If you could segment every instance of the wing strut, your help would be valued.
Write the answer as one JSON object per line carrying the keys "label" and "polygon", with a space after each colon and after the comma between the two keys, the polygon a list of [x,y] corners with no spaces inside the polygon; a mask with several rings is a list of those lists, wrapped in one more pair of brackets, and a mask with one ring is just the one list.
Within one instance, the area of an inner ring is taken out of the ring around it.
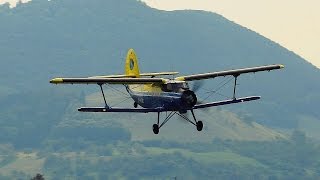
{"label": "wing strut", "polygon": [[102,84],[98,84],[100,87],[103,97],[105,103],[105,107],[108,108],[110,107],[107,105],[107,104],[104,92],[102,86]]}
{"label": "wing strut", "polygon": [[195,125],[198,126],[196,125],[198,123],[194,114],[194,112],[192,108],[191,110],[190,110],[194,119],[195,123],[195,124],[193,123],[191,123]]}
{"label": "wing strut", "polygon": [[235,80],[234,83],[233,97],[233,100],[236,100],[236,91],[237,79],[239,75],[240,74],[235,74],[237,75],[234,75]]}

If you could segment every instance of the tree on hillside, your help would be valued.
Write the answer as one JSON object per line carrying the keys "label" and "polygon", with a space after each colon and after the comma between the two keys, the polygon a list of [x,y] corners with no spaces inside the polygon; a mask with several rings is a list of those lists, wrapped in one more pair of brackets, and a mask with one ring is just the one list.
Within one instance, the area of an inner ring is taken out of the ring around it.
{"label": "tree on hillside", "polygon": [[38,173],[35,177],[31,178],[31,180],[45,180],[45,178],[43,177],[44,176]]}

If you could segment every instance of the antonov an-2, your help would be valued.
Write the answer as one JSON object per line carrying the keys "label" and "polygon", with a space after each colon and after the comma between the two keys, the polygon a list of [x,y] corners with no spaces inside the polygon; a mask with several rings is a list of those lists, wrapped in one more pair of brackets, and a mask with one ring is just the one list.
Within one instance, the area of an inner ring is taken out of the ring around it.
{"label": "antonov an-2", "polygon": [[[178,72],[141,73],[139,72],[138,59],[133,49],[130,49],[127,54],[125,65],[125,74],[121,75],[115,75],[97,76],[82,78],[55,78],[49,81],[50,83],[57,84],[96,84],[100,86],[104,102],[105,103],[103,107],[82,107],[77,110],[81,112],[120,112],[143,113],[155,112],[158,116],[157,123],[153,125],[153,133],[158,134],[161,127],[176,114],[180,116],[187,121],[196,126],[197,131],[201,131],[203,128],[203,122],[196,119],[194,112],[195,109],[205,108],[243,102],[261,99],[260,96],[255,96],[236,98],[236,91],[237,79],[241,74],[258,72],[263,71],[269,71],[284,68],[284,66],[280,64],[270,65],[255,67],[214,72],[182,76],[174,78],[159,78],[158,76],[176,75]],[[198,102],[195,92],[190,89],[187,82],[193,81],[217,78],[215,77],[234,76],[234,81],[233,98],[217,102],[203,103]],[[126,90],[134,101],[134,108],[116,107],[110,107],[107,103],[103,88],[103,84],[123,84]],[[166,112],[166,118],[160,123],[159,118],[161,112]],[[191,120],[184,114],[189,111],[192,113],[193,121]]]}

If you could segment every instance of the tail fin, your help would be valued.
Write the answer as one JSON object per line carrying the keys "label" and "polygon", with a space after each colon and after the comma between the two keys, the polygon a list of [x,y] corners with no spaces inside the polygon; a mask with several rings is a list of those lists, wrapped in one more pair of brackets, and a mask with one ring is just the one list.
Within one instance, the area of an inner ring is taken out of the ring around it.
{"label": "tail fin", "polygon": [[138,64],[138,60],[136,55],[133,49],[129,49],[129,50],[126,57],[125,68],[125,75],[135,76],[136,77],[140,77],[140,73]]}

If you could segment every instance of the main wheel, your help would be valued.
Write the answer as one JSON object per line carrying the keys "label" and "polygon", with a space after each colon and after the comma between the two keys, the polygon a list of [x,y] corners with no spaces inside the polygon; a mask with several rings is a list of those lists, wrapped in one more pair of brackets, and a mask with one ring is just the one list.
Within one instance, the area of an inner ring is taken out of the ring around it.
{"label": "main wheel", "polygon": [[154,134],[158,134],[159,132],[159,126],[157,124],[153,124],[153,130]]}
{"label": "main wheel", "polygon": [[202,121],[198,121],[196,125],[196,127],[198,131],[202,131],[203,127],[203,122]]}
{"label": "main wheel", "polygon": [[137,108],[138,107],[138,103],[136,102],[134,102],[134,108]]}

